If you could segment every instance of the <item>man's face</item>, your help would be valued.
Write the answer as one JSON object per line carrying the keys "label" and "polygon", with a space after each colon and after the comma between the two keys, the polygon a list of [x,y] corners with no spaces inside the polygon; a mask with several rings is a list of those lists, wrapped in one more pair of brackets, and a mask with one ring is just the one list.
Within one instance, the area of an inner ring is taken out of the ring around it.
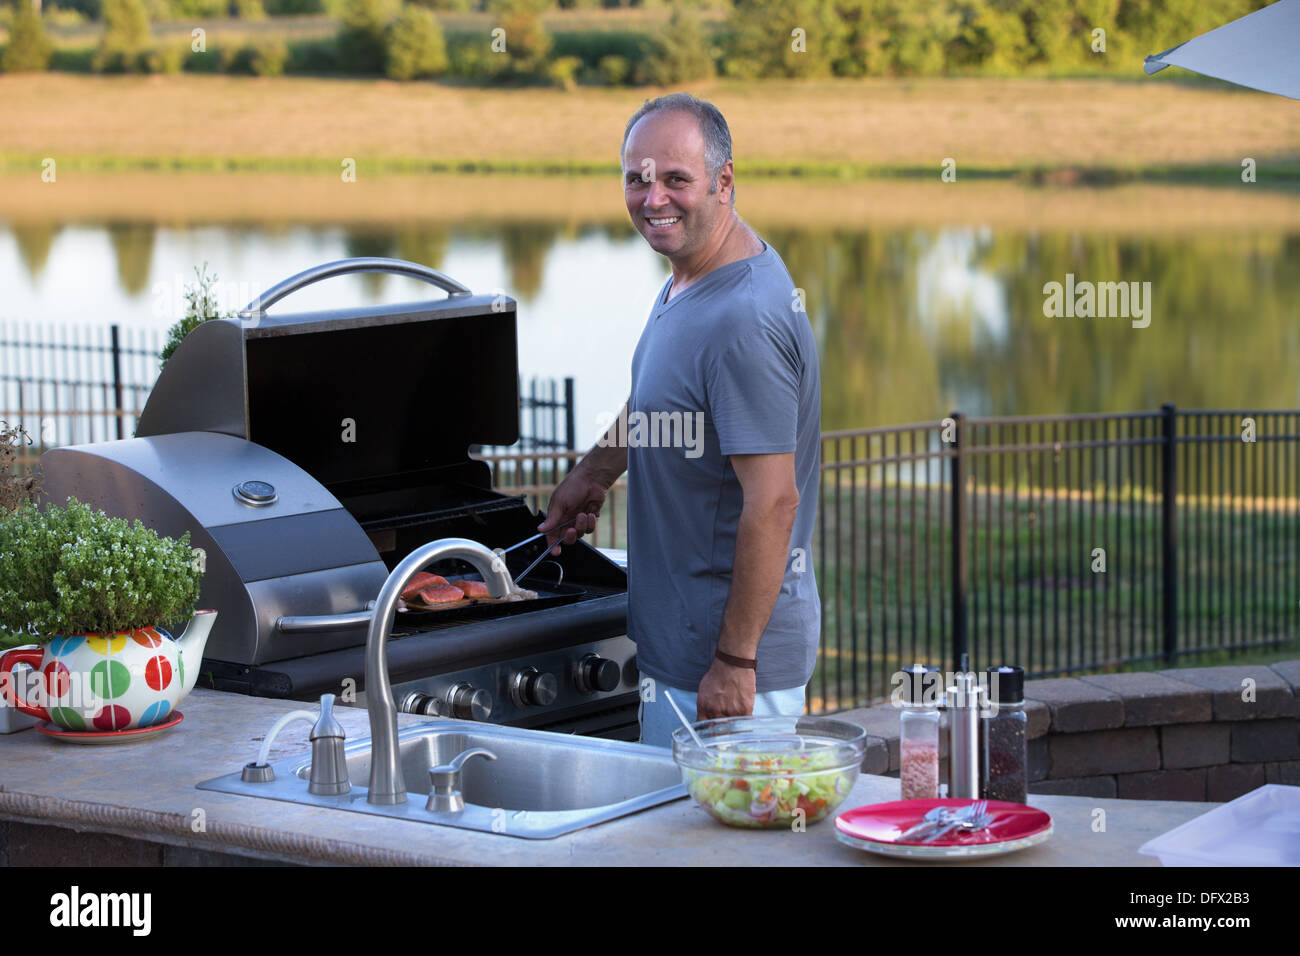
{"label": "man's face", "polygon": [[691,255],[703,247],[729,204],[730,192],[730,164],[725,165],[719,176],[719,189],[711,195],[704,151],[704,139],[696,119],[689,113],[665,110],[646,115],[636,123],[628,137],[623,158],[623,170],[626,204],[633,223],[654,250],[672,259]]}

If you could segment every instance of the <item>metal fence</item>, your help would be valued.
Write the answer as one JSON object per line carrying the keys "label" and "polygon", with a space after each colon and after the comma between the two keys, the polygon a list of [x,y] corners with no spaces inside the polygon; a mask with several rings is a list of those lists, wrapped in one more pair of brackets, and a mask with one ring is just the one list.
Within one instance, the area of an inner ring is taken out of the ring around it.
{"label": "metal fence", "polygon": [[31,323],[6,323],[0,327],[0,419],[23,427],[34,442],[19,458],[20,465],[30,466],[45,448],[130,437],[134,431],[136,419],[156,378],[162,335],[158,331],[109,326],[50,325]]}
{"label": "metal fence", "polygon": [[529,380],[527,391],[521,378],[519,385],[520,439],[515,445],[507,447],[491,446],[472,446],[471,451],[475,456],[503,455],[516,453],[559,451],[565,452],[575,447],[575,421],[574,378],[566,377],[562,382],[534,377]]}
{"label": "metal fence", "polygon": [[964,418],[824,434],[818,535],[815,547],[823,616],[823,647],[809,693],[811,711],[831,711],[875,702],[890,694],[890,675],[914,661],[953,669],[969,651],[971,667],[1017,663],[1033,676],[1173,664],[1186,654],[1274,647],[1294,641],[1298,632],[1296,555],[1300,550],[1300,412],[1252,410],[1180,411],[1167,404],[1161,411],[1063,416]]}

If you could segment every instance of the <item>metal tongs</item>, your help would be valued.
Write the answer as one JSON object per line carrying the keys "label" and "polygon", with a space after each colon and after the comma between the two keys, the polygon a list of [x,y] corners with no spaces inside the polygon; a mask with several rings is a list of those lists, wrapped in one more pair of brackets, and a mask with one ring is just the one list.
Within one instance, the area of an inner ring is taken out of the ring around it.
{"label": "metal tongs", "polygon": [[[525,546],[545,537],[550,534],[565,529],[576,521],[576,516],[546,532],[537,533],[509,547],[495,552],[499,557]],[[550,546],[543,549],[540,555],[513,579],[516,585],[539,565],[550,552]]]}

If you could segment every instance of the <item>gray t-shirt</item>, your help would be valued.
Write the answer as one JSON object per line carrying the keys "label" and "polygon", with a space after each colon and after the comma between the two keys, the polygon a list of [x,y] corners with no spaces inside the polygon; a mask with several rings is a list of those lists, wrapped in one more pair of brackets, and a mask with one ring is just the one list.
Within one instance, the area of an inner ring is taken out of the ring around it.
{"label": "gray t-shirt", "polygon": [[656,301],[633,357],[628,429],[628,510],[629,636],[636,642],[639,671],[672,687],[694,691],[713,661],[730,586],[743,493],[728,456],[735,454],[795,453],[795,481],[800,498],[781,592],[757,650],[756,691],[761,692],[804,686],[813,674],[820,632],[820,604],[811,559],[811,539],[817,505],[820,458],[820,381],[816,343],[791,278],[780,256],[766,243],[761,254],[721,266],[666,302],[671,277]]}

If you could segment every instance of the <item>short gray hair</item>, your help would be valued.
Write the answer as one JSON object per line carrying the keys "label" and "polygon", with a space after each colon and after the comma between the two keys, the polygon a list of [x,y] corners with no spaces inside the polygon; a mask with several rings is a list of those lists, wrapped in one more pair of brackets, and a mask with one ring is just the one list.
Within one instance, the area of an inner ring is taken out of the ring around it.
{"label": "short gray hair", "polygon": [[[729,128],[721,112],[712,104],[685,92],[666,95],[646,101],[630,119],[626,125],[620,155],[621,162],[631,130],[640,119],[651,113],[663,111],[676,111],[690,113],[697,121],[704,140],[706,169],[710,179],[710,193],[717,192],[719,173],[727,161],[732,160],[732,143]],[[735,201],[734,181],[731,202]]]}

